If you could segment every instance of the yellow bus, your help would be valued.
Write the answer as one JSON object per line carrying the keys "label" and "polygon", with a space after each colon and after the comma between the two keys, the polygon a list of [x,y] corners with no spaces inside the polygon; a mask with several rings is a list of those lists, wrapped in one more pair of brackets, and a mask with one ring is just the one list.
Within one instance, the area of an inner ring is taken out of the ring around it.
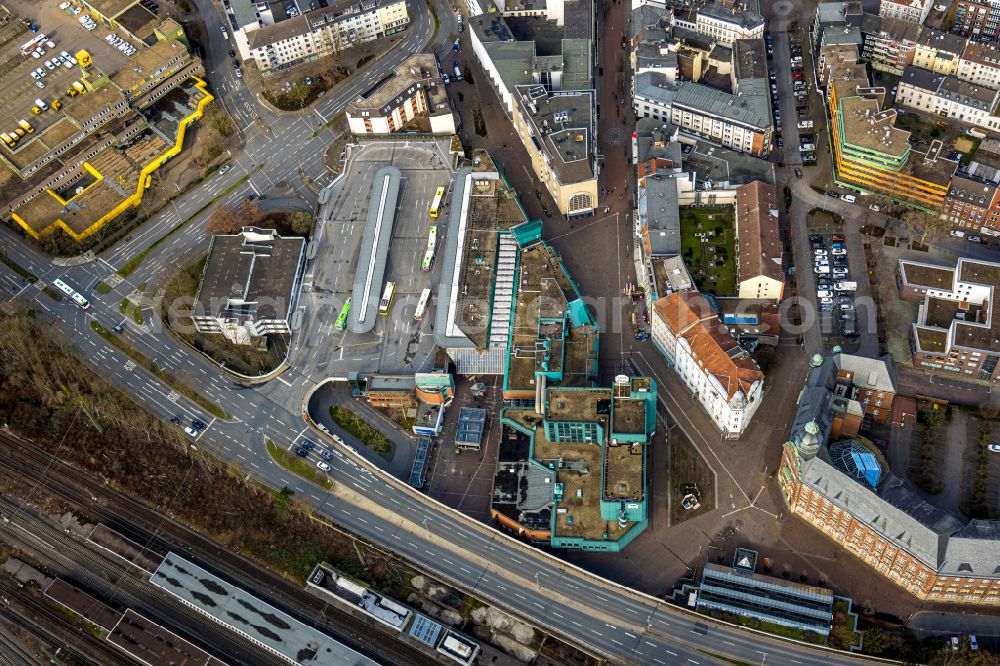
{"label": "yellow bus", "polygon": [[390,281],[386,283],[379,306],[379,314],[383,316],[388,315],[393,299],[396,286],[394,282]]}
{"label": "yellow bus", "polygon": [[435,194],[430,206],[429,212],[430,218],[438,218],[440,212],[440,208],[444,197],[445,191],[445,187],[437,187]]}

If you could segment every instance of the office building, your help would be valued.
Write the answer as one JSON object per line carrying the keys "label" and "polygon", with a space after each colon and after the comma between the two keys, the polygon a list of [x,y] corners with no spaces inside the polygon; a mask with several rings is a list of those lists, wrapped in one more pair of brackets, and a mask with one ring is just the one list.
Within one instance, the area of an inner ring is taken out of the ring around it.
{"label": "office building", "polygon": [[935,0],[880,0],[879,15],[884,18],[890,18],[908,21],[919,26],[923,24],[928,15]]}
{"label": "office building", "polygon": [[272,230],[245,227],[240,233],[213,236],[203,274],[195,298],[193,320],[197,329],[202,333],[223,335],[235,344],[251,344],[254,338],[271,334],[290,334],[290,317],[295,310],[305,259],[305,239],[301,237],[280,237]]}
{"label": "office building", "polygon": [[656,430],[656,385],[650,378],[621,376],[609,388],[548,386],[543,380],[533,408],[505,407],[501,413],[502,430],[498,466],[492,494],[491,516],[499,525],[532,542],[586,551],[620,552],[649,525],[649,490],[648,449]]}
{"label": "office building", "polygon": [[996,521],[979,520],[963,521],[927,503],[907,481],[894,476],[877,446],[862,436],[837,431],[851,420],[852,388],[838,376],[843,355],[815,356],[812,362],[783,453],[778,473],[779,486],[790,510],[880,575],[922,600],[987,605],[1000,604],[1000,532]]}
{"label": "office building", "polygon": [[741,348],[704,297],[696,291],[672,293],[655,301],[652,316],[652,339],[677,374],[719,428],[724,439],[738,439],[746,429],[762,400],[764,376],[752,358]]}
{"label": "office building", "polygon": [[412,124],[415,129],[437,135],[453,135],[456,131],[455,119],[443,81],[439,78],[434,55],[428,54],[418,54],[406,59],[389,77],[385,78],[347,105],[345,112],[351,132],[355,134],[389,134],[401,131]]}

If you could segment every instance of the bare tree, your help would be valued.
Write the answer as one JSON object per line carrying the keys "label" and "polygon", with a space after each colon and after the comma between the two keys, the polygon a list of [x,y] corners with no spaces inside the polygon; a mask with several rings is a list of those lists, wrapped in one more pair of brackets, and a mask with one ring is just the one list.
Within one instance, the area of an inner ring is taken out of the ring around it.
{"label": "bare tree", "polygon": [[941,216],[939,212],[935,211],[910,210],[902,216],[901,221],[910,233],[918,237],[919,243],[925,243],[929,240],[942,235],[948,231],[950,224],[947,218]]}
{"label": "bare tree", "polygon": [[241,217],[231,209],[225,206],[218,206],[211,212],[206,229],[206,234],[210,235],[223,234],[231,234],[237,232],[241,227]]}
{"label": "bare tree", "polygon": [[259,226],[263,223],[265,216],[259,205],[255,202],[249,199],[244,199],[239,206],[236,214],[241,226]]}

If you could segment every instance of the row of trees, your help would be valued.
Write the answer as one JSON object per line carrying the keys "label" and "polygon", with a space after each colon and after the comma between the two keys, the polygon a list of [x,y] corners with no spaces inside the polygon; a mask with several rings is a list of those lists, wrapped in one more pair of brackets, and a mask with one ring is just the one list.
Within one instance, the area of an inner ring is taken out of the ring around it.
{"label": "row of trees", "polygon": [[[215,208],[210,215],[206,229],[206,234],[211,235],[236,233],[243,227],[272,227],[276,225],[266,223],[270,221],[278,221],[277,217],[269,220],[259,205],[254,201],[247,199],[234,208],[222,205]],[[311,231],[314,216],[306,212],[297,211],[292,213],[279,215],[287,231],[294,235],[308,235]]]}

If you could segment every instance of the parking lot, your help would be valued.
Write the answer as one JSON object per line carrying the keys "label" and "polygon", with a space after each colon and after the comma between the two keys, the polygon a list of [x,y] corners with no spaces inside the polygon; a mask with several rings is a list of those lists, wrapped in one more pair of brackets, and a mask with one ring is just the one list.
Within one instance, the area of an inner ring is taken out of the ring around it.
{"label": "parking lot", "polygon": [[[797,117],[794,121],[799,131],[799,147],[789,146],[786,150],[782,133],[782,117],[779,106],[777,80],[775,71],[769,62],[773,115],[775,124],[775,148],[781,150],[781,161],[797,164],[816,165],[816,139],[812,129],[814,124],[810,114],[810,90],[814,89],[808,72],[804,71],[802,47],[797,35],[789,32],[791,58],[792,88],[795,100]],[[773,58],[773,41],[769,32],[765,36],[769,61]]]}
{"label": "parking lot", "polygon": [[857,337],[856,318],[856,310],[854,300],[857,283],[851,279],[851,275],[845,236],[837,232],[825,232],[823,233],[810,233],[810,244],[813,255],[813,270],[816,276],[816,292],[821,328],[825,335],[838,334],[846,338]]}
{"label": "parking lot", "polygon": [[[322,228],[318,254],[305,278],[301,300],[307,318],[315,318],[316,325],[302,326],[312,334],[300,343],[311,357],[298,361],[310,367],[324,368],[331,359],[354,361],[353,369],[386,373],[412,372],[433,367],[433,337],[431,331],[436,303],[433,297],[421,321],[416,321],[414,315],[421,292],[428,287],[435,291],[440,268],[435,261],[428,272],[421,271],[431,220],[428,209],[437,187],[447,187],[445,204],[437,221],[437,252],[441,252],[446,241],[452,174],[442,148],[437,142],[370,142],[353,151],[342,183],[333,195]],[[368,216],[374,174],[382,167],[390,164],[403,172],[384,277],[371,287],[381,293],[387,281],[393,281],[396,287],[389,314],[378,319],[375,329],[368,334],[355,334],[347,330],[337,330],[335,323],[342,306],[352,294],[361,242]]]}

